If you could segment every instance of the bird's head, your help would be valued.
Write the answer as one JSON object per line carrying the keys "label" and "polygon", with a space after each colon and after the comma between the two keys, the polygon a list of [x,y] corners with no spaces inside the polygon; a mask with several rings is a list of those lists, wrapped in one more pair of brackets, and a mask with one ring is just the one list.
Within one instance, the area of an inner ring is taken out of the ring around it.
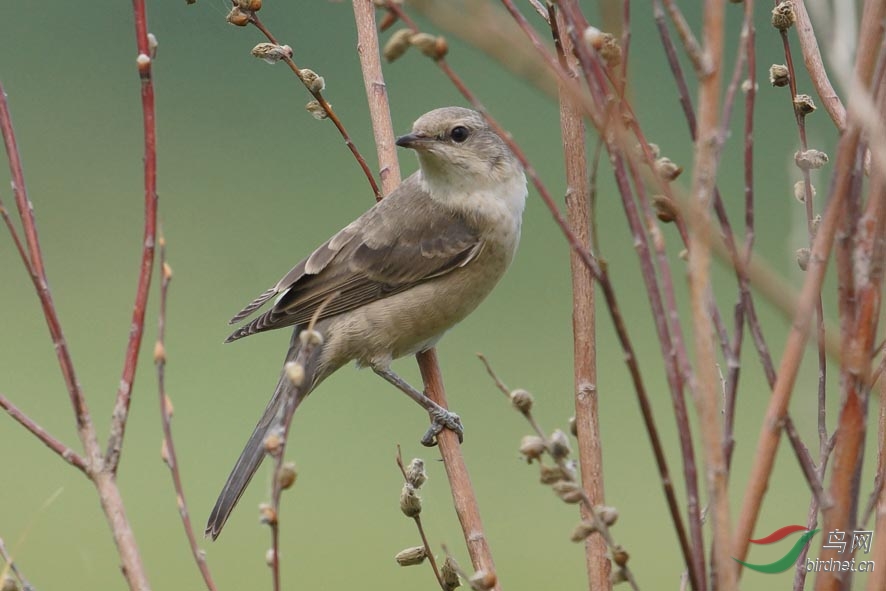
{"label": "bird's head", "polygon": [[523,171],[519,162],[505,143],[488,125],[482,116],[474,110],[458,107],[445,107],[428,112],[415,121],[411,133],[397,138],[396,145],[416,150],[420,162],[423,180],[431,188],[442,186],[454,188],[485,188],[508,182]]}

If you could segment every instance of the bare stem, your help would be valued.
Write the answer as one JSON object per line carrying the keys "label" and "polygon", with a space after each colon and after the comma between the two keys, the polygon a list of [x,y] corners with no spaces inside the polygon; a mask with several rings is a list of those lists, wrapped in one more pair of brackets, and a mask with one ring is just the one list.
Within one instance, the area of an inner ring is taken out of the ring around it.
{"label": "bare stem", "polygon": [[159,241],[159,255],[161,274],[160,297],[158,320],[158,334],[154,352],[154,359],[157,375],[160,411],[163,433],[163,460],[170,469],[176,494],[177,507],[185,530],[191,552],[206,586],[209,591],[215,591],[216,587],[209,569],[204,552],[198,547],[185,496],[173,438],[171,424],[173,409],[171,400],[167,394],[165,386],[166,350],[165,345],[166,315],[168,296],[168,288],[173,274],[166,260],[165,240],[161,234]]}
{"label": "bare stem", "polygon": [[79,454],[47,432],[3,395],[0,393],[0,408],[3,408],[12,418],[18,422],[65,461],[76,467],[85,474],[87,474],[87,465],[85,459]]}

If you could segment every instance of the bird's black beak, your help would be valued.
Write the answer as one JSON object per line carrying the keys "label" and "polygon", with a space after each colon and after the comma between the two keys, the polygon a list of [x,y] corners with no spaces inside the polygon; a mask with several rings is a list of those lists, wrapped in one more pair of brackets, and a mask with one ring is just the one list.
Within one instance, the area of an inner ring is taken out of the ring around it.
{"label": "bird's black beak", "polygon": [[396,145],[402,147],[416,149],[428,141],[429,137],[419,134],[411,133],[398,137],[396,140]]}

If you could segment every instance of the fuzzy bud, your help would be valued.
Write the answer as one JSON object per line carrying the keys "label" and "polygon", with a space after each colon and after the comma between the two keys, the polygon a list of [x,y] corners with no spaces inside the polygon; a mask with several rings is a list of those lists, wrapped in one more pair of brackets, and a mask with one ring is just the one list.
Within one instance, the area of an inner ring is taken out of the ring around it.
{"label": "fuzzy bud", "polygon": [[427,474],[425,470],[425,466],[424,461],[418,458],[414,458],[409,464],[406,469],[406,481],[416,489],[419,489],[427,480]]}
{"label": "fuzzy bud", "polygon": [[307,103],[305,107],[308,112],[317,120],[322,120],[328,118],[328,114],[324,108],[320,104],[317,100],[312,100]]}
{"label": "fuzzy bud", "polygon": [[769,80],[771,85],[775,87],[782,87],[787,86],[790,82],[790,76],[787,66],[780,64],[774,64],[770,66],[769,73]]}
{"label": "fuzzy bud", "polygon": [[241,11],[239,7],[234,6],[231,10],[226,17],[227,22],[233,25],[243,27],[247,26],[249,22],[249,16],[245,13]]}
{"label": "fuzzy bud", "polygon": [[652,204],[657,216],[659,220],[665,223],[670,223],[676,220],[679,216],[679,211],[674,201],[665,195],[657,194],[652,196]]}
{"label": "fuzzy bud", "polygon": [[323,338],[321,334],[315,330],[309,329],[305,329],[299,334],[299,338],[303,347],[316,347],[323,344]]}
{"label": "fuzzy bud", "polygon": [[551,486],[553,490],[561,500],[568,504],[573,504],[581,502],[583,495],[582,489],[577,483],[569,481],[558,481]]}
{"label": "fuzzy bud", "polygon": [[588,537],[597,531],[597,528],[593,522],[589,520],[583,520],[575,527],[570,536],[570,540],[577,543],[584,541]]}
{"label": "fuzzy bud", "polygon": [[303,385],[305,376],[305,369],[303,365],[294,361],[289,361],[284,366],[284,370],[287,377],[292,385],[299,388]]}
{"label": "fuzzy bud", "polygon": [[325,79],[312,70],[306,68],[301,70],[301,79],[305,85],[312,93],[316,94],[323,91],[325,88]]}
{"label": "fuzzy bud", "polygon": [[277,523],[277,513],[275,509],[269,504],[263,503],[259,505],[259,509],[260,523],[269,525],[273,525]]}
{"label": "fuzzy bud", "polygon": [[558,461],[567,458],[571,452],[568,439],[564,432],[558,429],[552,433],[549,443],[549,450],[552,457]]}
{"label": "fuzzy bud", "polygon": [[422,509],[421,502],[421,498],[417,493],[415,487],[408,483],[405,483],[401,491],[400,500],[400,510],[408,517],[414,518],[420,514]]}
{"label": "fuzzy bud", "polygon": [[278,45],[271,43],[258,43],[251,51],[253,56],[262,60],[269,64],[274,64],[286,58],[291,58],[293,54],[292,49],[287,45]]}
{"label": "fuzzy bud", "polygon": [[174,467],[171,462],[171,458],[169,452],[168,443],[165,437],[161,442],[161,458],[164,463],[170,468]]}
{"label": "fuzzy bud", "polygon": [[795,112],[800,116],[805,116],[810,114],[816,110],[816,107],[811,96],[804,94],[799,94],[794,97],[793,101]]}
{"label": "fuzzy bud", "polygon": [[550,485],[563,480],[571,480],[571,476],[558,465],[548,466],[540,463],[540,483]]}
{"label": "fuzzy bud", "polygon": [[486,571],[481,569],[477,571],[470,577],[469,582],[470,586],[473,591],[487,591],[493,588],[497,582],[497,578],[495,573]]}
{"label": "fuzzy bud", "polygon": [[412,35],[409,42],[418,49],[426,56],[436,60],[443,58],[448,51],[448,45],[443,37],[438,37],[425,33],[418,33]]}
{"label": "fuzzy bud", "polygon": [[598,518],[608,527],[615,524],[619,516],[618,510],[615,507],[602,505],[596,505],[594,508]]}
{"label": "fuzzy bud", "polygon": [[280,489],[285,490],[291,488],[296,482],[298,473],[297,472],[295,462],[285,462],[280,468],[276,475],[278,486],[279,484]]}
{"label": "fuzzy bud", "polygon": [[814,237],[817,233],[822,221],[821,215],[816,214],[812,219],[811,226],[813,235]]}
{"label": "fuzzy bud", "polygon": [[[796,200],[802,203],[805,203],[806,195],[806,189],[804,181],[799,181],[794,184],[794,196]],[[814,186],[810,185],[811,192],[811,196],[813,200],[816,195],[816,191]]]}
{"label": "fuzzy bud", "polygon": [[540,437],[532,435],[527,435],[522,438],[520,446],[520,452],[529,463],[541,457],[546,448],[544,440]]}
{"label": "fuzzy bud", "polygon": [[575,416],[571,416],[568,420],[568,424],[569,430],[572,435],[576,437],[578,436],[578,432],[577,421]]}
{"label": "fuzzy bud", "polygon": [[410,42],[414,34],[410,29],[399,29],[392,34],[383,48],[382,53],[387,62],[392,62],[398,59],[404,55],[410,46]]}
{"label": "fuzzy bud", "polygon": [[457,566],[454,561],[450,556],[447,556],[440,569],[440,574],[444,588],[448,591],[452,591],[462,585],[457,570]]}
{"label": "fuzzy bud", "polygon": [[153,359],[155,364],[161,363],[166,361],[166,353],[165,348],[162,342],[158,340],[155,344],[153,355]]}
{"label": "fuzzy bud", "polygon": [[613,551],[612,556],[614,563],[620,567],[624,567],[627,563],[629,559],[629,554],[621,545],[617,545]]}
{"label": "fuzzy bud", "polygon": [[174,407],[170,397],[168,395],[164,395],[163,402],[163,412],[168,418],[172,418],[174,414]]}
{"label": "fuzzy bud", "polygon": [[683,168],[675,163],[667,157],[660,157],[655,162],[655,172],[660,176],[667,181],[672,181],[679,177],[683,170]]}
{"label": "fuzzy bud", "polygon": [[156,36],[152,33],[148,33],[147,35],[149,54],[152,59],[156,57],[159,43]]}
{"label": "fuzzy bud", "polygon": [[275,553],[274,548],[269,548],[266,552],[265,557],[265,561],[267,566],[272,567],[274,563]]}
{"label": "fuzzy bud", "polygon": [[396,562],[401,566],[409,566],[421,564],[427,557],[427,554],[423,546],[415,546],[417,547],[406,548],[395,555]]}
{"label": "fuzzy bud", "polygon": [[278,455],[282,450],[284,440],[282,434],[275,429],[266,436],[263,443],[266,452],[271,455],[274,456]]}
{"label": "fuzzy bud", "polygon": [[531,393],[522,389],[516,389],[511,392],[509,396],[512,406],[525,415],[531,411],[534,400]]}
{"label": "fuzzy bud", "polygon": [[791,0],[784,0],[775,6],[771,14],[771,22],[773,27],[781,31],[784,31],[792,27],[796,21],[796,16],[794,4]]}
{"label": "fuzzy bud", "polygon": [[609,68],[613,68],[619,65],[622,60],[622,49],[620,44],[615,36],[609,33],[602,33],[602,43],[598,50],[599,54]]}
{"label": "fuzzy bud", "polygon": [[811,250],[808,248],[801,248],[796,250],[796,260],[799,267],[802,271],[806,271],[808,267],[811,257]]}
{"label": "fuzzy bud", "polygon": [[817,169],[823,167],[829,160],[827,154],[821,151],[813,149],[811,149],[804,151],[799,151],[795,153],[795,163],[799,168],[804,170]]}

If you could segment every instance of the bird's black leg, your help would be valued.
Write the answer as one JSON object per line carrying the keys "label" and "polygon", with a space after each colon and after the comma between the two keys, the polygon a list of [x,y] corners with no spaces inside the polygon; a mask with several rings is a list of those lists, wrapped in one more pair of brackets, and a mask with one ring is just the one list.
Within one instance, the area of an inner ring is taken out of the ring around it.
{"label": "bird's black leg", "polygon": [[422,444],[429,447],[436,445],[436,436],[445,428],[449,429],[457,434],[460,444],[463,440],[464,430],[459,416],[445,409],[434,402],[423,393],[412,386],[387,367],[374,367],[373,371],[412,399],[428,412],[431,418],[431,425],[421,440]]}

